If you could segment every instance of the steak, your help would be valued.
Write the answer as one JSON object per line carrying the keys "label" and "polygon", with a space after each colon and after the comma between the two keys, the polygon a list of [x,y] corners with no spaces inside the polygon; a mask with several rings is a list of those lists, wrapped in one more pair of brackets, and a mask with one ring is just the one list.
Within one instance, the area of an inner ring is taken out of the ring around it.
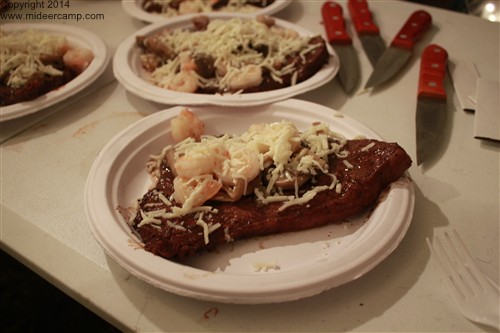
{"label": "steak", "polygon": [[15,88],[9,87],[7,84],[7,74],[0,78],[0,106],[6,106],[35,99],[43,95],[64,85],[75,78],[78,74],[70,69],[65,67],[62,64],[62,58],[59,66],[54,66],[54,67],[63,71],[63,75],[53,76],[40,73],[36,73],[32,77],[28,79],[27,83],[19,87]]}
{"label": "steak", "polygon": [[[303,60],[299,54],[287,55],[287,64],[293,64],[297,75],[295,84],[305,81],[320,71],[322,67],[328,63],[330,55],[329,55],[325,41],[321,36],[315,36],[309,41],[309,45],[314,45],[317,47],[306,54]],[[293,74],[287,74],[281,77],[281,82],[275,81],[272,77],[269,71],[263,70],[263,80],[261,84],[257,86],[244,89],[242,93],[249,93],[267,91],[279,89],[291,86]],[[210,91],[203,91],[203,89],[199,89],[199,93],[206,93]]]}
{"label": "steak", "polygon": [[[305,230],[333,223],[340,223],[374,206],[380,196],[389,185],[403,176],[412,163],[411,159],[399,145],[370,139],[348,140],[343,149],[348,152],[347,157],[329,157],[329,172],[336,176],[341,187],[318,192],[310,201],[302,205],[293,205],[281,210],[282,202],[272,202],[265,204],[259,202],[253,194],[245,196],[235,202],[210,201],[205,204],[213,208],[212,213],[206,213],[203,219],[209,227],[220,223],[217,229],[210,232],[208,244],[202,224],[197,224],[198,218],[193,214],[167,219],[161,218],[161,224],[146,224],[138,226],[143,217],[139,212],[130,220],[131,228],[141,237],[145,249],[159,256],[170,259],[180,259],[213,249],[222,244],[245,238]],[[160,177],[155,187],[147,192],[139,201],[139,209],[145,212],[161,209],[172,210],[161,198],[169,198],[173,192],[173,174],[165,158],[160,165]],[[330,175],[322,174],[316,177],[314,186],[328,185],[332,181]],[[314,185],[306,183],[300,189],[305,191]]]}

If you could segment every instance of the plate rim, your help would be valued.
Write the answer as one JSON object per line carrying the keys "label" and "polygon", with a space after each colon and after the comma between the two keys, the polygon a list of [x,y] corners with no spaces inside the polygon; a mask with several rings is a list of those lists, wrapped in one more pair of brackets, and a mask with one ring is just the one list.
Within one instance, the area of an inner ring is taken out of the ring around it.
{"label": "plate rim", "polygon": [[[234,106],[256,106],[280,101],[315,89],[332,81],[339,71],[340,65],[340,60],[334,49],[327,42],[326,44],[329,55],[329,61],[313,76],[293,86],[262,92],[239,94],[201,94],[177,92],[159,87],[140,77],[132,67],[131,63],[138,52],[135,46],[136,35],[147,35],[165,28],[179,28],[191,26],[191,17],[179,17],[166,22],[155,22],[136,31],[121,42],[116,51],[113,58],[113,72],[115,77],[125,88],[129,92],[142,98],[165,105],[176,105],[180,104],[192,106],[203,105]],[[317,36],[318,34],[296,24],[278,18],[274,18],[277,26],[293,29],[303,36]],[[241,14],[222,15],[215,13],[208,16],[212,19],[220,19],[227,20],[233,18],[249,19],[249,17]]]}
{"label": "plate rim", "polygon": [[[115,244],[110,239],[106,239],[97,217],[91,201],[96,192],[94,181],[96,176],[104,170],[98,170],[105,155],[111,150],[120,150],[116,145],[124,144],[123,138],[130,134],[137,127],[147,129],[153,123],[170,113],[177,112],[183,106],[176,106],[148,116],[132,124],[115,136],[100,152],[93,164],[85,185],[85,210],[92,234],[107,254],[124,268],[137,277],[161,289],[188,297],[225,303],[253,304],[274,303],[294,300],[315,295],[358,278],[365,274],[382,261],[396,248],[408,230],[412,218],[415,198],[413,186],[411,180],[403,184],[401,189],[391,189],[390,193],[396,192],[405,195],[400,197],[407,205],[406,209],[398,211],[400,222],[392,224],[384,236],[387,240],[375,244],[376,253],[363,254],[356,260],[351,260],[337,276],[331,276],[330,272],[316,275],[316,279],[309,278],[307,286],[293,282],[283,282],[282,276],[290,277],[290,272],[282,272],[278,271],[271,274],[253,275],[238,275],[206,271],[167,260],[142,250],[147,257],[162,267],[176,270],[173,277],[166,277],[156,272],[145,277],[143,262],[137,267],[130,262],[136,259],[124,256],[122,251],[118,251],[112,246],[117,246],[121,250],[127,251],[135,257],[137,253],[127,250],[128,243],[123,239],[123,243]],[[333,109],[310,102],[293,99],[272,104],[276,107],[286,106],[291,107],[315,107],[324,111]],[[367,130],[377,138],[381,138],[363,125],[344,115],[343,119]],[[242,290],[235,290],[234,275],[238,279],[237,283],[239,287],[242,283],[253,288]],[[123,219],[118,222],[127,227]],[[371,214],[377,214],[376,208]],[[121,235],[126,239],[130,235]],[[213,288],[214,283],[220,287]],[[117,215],[114,210],[111,215]],[[325,268],[319,266],[319,271]],[[300,277],[301,272],[295,274]],[[310,269],[306,274],[310,275]],[[279,282],[280,288],[276,287]]]}
{"label": "plate rim", "polygon": [[64,35],[69,39],[78,40],[79,43],[88,44],[94,54],[94,59],[85,71],[64,85],[32,100],[1,107],[0,118],[0,122],[18,118],[41,111],[49,107],[75,95],[93,83],[102,75],[110,61],[110,57],[108,49],[103,40],[94,33],[84,28],[68,24],[48,23],[26,23],[13,22],[2,24],[1,28],[5,31],[20,31],[28,29],[32,29]]}

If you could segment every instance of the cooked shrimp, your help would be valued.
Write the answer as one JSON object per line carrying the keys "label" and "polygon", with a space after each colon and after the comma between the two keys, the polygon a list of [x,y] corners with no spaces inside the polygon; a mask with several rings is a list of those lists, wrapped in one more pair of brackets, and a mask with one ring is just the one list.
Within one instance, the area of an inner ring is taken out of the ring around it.
{"label": "cooked shrimp", "polygon": [[181,71],[194,71],[196,72],[198,68],[195,62],[191,58],[191,61],[181,64]]}
{"label": "cooked shrimp", "polygon": [[89,50],[84,48],[75,48],[69,50],[65,53],[63,57],[63,61],[66,67],[68,67],[73,70],[77,73],[81,73],[89,66],[92,61],[94,57],[93,53]]}
{"label": "cooked shrimp", "polygon": [[299,35],[295,30],[284,28],[274,26],[270,28],[271,32],[272,32],[282,37],[287,39],[289,38],[291,39],[300,37],[299,36]]}
{"label": "cooked shrimp", "polygon": [[174,190],[173,197],[177,202],[182,204],[184,209],[189,210],[194,207],[198,207],[216,195],[222,187],[221,182],[214,179],[212,175],[205,175],[192,178],[176,177],[173,182]]}
{"label": "cooked shrimp", "polygon": [[256,18],[257,21],[262,23],[266,25],[267,27],[271,27],[275,25],[275,19],[270,16],[266,15],[257,15]]}
{"label": "cooked shrimp", "polygon": [[171,83],[167,87],[168,89],[180,92],[193,93],[197,90],[199,85],[198,82],[198,78],[192,70],[182,70],[175,75]]}
{"label": "cooked shrimp", "polygon": [[193,138],[198,142],[204,133],[204,129],[205,125],[195,114],[187,109],[183,109],[176,118],[171,120],[171,135],[175,142],[180,142],[189,137]]}
{"label": "cooked shrimp", "polygon": [[228,71],[227,66],[228,68],[227,64],[222,61],[217,61],[215,65],[216,74],[221,77],[224,77],[227,73]]}
{"label": "cooked shrimp", "polygon": [[215,168],[216,162],[214,156],[210,154],[199,153],[185,155],[178,158],[174,163],[174,167],[176,171],[178,176],[186,178],[190,178],[206,174],[211,174]]}
{"label": "cooked shrimp", "polygon": [[260,161],[258,152],[253,149],[245,147],[239,147],[237,145],[229,147],[229,158],[225,159],[214,171],[216,176],[221,180],[223,184],[230,185],[235,185],[237,179],[241,179],[248,183],[257,177],[261,170],[260,167]]}
{"label": "cooked shrimp", "polygon": [[64,55],[67,51],[71,49],[71,47],[68,42],[66,38],[61,38],[57,43],[55,50],[58,55]]}
{"label": "cooked shrimp", "polygon": [[263,79],[262,74],[262,70],[260,66],[252,64],[250,64],[233,74],[233,76],[229,79],[228,84],[231,89],[235,90],[239,90],[251,87],[257,86],[261,83]]}
{"label": "cooked shrimp", "polygon": [[197,67],[191,54],[192,53],[188,51],[184,51],[179,54],[178,57],[179,58],[181,71],[197,70]]}

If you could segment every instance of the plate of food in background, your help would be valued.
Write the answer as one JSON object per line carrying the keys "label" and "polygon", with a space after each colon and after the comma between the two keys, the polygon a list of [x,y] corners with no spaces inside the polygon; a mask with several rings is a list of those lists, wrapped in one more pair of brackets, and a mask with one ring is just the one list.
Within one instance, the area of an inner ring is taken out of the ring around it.
{"label": "plate of food in background", "polygon": [[283,100],[316,88],[327,83],[334,78],[339,68],[339,61],[337,55],[321,36],[291,23],[267,16],[250,18],[237,15],[221,17],[216,14],[208,16],[198,16],[191,18],[181,18],[165,23],[157,23],[143,28],[126,39],[117,49],[113,62],[113,69],[116,78],[129,92],[152,101],[165,104],[240,106],[260,105]]}
{"label": "plate of food in background", "polygon": [[252,15],[271,15],[276,13],[283,9],[291,3],[291,0],[211,0],[213,1],[202,0],[122,0],[122,7],[129,15],[142,21],[150,23],[162,21],[180,16],[190,16],[209,13],[217,13],[223,15],[230,15],[234,13]]}
{"label": "plate of food in background", "polygon": [[5,121],[34,113],[76,94],[96,80],[104,71],[109,60],[108,52],[105,44],[98,36],[84,29],[68,25],[54,24],[9,23],[1,26],[0,35],[2,48],[0,55],[1,66],[0,85],[1,104],[0,113],[0,121]]}

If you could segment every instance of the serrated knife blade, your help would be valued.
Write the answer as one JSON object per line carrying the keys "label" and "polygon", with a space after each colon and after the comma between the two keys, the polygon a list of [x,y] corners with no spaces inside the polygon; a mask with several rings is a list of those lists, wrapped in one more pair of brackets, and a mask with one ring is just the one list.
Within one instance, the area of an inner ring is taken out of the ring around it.
{"label": "serrated knife blade", "polygon": [[440,141],[447,116],[447,95],[444,84],[446,73],[448,54],[446,50],[440,46],[435,44],[431,44],[424,49],[421,58],[418,89],[416,115],[416,133],[417,155],[417,165],[422,164],[431,154]]}
{"label": "serrated knife blade", "polygon": [[393,40],[390,45],[382,55],[376,64],[370,77],[365,85],[365,89],[377,86],[386,82],[400,71],[411,57],[413,53],[413,49],[415,44],[430,27],[432,23],[432,19],[430,14],[423,10],[417,10],[408,19]]}
{"label": "serrated knife blade", "polygon": [[360,78],[358,57],[352,44],[352,40],[346,30],[342,7],[338,4],[332,1],[328,1],[323,4],[321,9],[323,21],[328,41],[334,49],[339,57],[340,62],[339,75],[340,82],[346,93],[350,94],[358,84]]}

